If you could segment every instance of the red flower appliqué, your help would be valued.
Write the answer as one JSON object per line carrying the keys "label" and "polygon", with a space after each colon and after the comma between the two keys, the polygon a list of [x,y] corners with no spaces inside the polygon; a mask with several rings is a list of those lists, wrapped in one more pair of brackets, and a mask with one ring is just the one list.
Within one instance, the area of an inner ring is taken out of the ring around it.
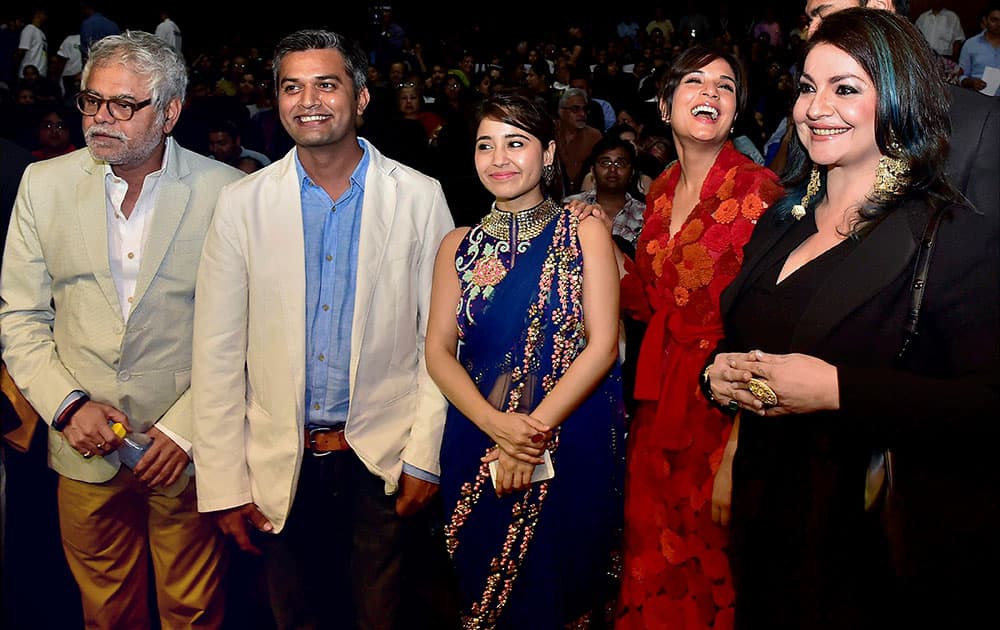
{"label": "red flower appliqu\u00e9", "polygon": [[502,281],[506,274],[507,270],[499,259],[494,256],[489,256],[478,260],[473,271],[471,281],[479,287],[492,287]]}

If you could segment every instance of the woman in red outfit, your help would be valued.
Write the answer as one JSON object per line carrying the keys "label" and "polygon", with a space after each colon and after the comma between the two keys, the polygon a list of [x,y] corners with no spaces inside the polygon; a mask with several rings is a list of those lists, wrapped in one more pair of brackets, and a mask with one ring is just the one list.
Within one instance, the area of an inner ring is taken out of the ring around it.
{"label": "woman in red outfit", "polygon": [[[722,333],[718,296],[741,268],[742,250],[763,210],[783,195],[775,174],[739,153],[728,140],[734,122],[747,100],[740,64],[726,54],[695,46],[676,59],[659,100],[662,117],[671,127],[678,157],[653,183],[648,194],[644,228],[638,240],[635,261],[626,260],[622,283],[622,304],[628,315],[649,323],[638,358],[636,393],[637,403],[629,434],[625,519],[624,566],[617,627],[622,630],[672,628],[732,628],[733,594],[726,550],[729,532],[711,519],[713,485],[732,424],[731,419],[705,399],[699,388],[700,371]],[[728,493],[728,470],[720,476],[720,492]]]}

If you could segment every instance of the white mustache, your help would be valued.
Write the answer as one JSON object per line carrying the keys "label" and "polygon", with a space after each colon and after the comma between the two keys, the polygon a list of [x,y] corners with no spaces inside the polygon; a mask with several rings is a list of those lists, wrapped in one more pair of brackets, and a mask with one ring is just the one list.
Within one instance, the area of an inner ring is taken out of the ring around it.
{"label": "white mustache", "polygon": [[85,133],[85,140],[90,141],[94,135],[98,135],[113,138],[122,141],[128,141],[128,136],[120,131],[95,125],[87,129]]}

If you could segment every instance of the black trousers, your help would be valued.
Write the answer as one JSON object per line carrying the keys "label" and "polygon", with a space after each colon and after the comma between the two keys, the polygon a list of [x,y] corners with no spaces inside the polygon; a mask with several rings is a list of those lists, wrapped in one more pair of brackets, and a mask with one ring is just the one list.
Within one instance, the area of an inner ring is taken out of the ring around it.
{"label": "black trousers", "polygon": [[396,514],[396,496],[386,496],[384,480],[369,472],[354,453],[348,450],[319,457],[305,453],[298,487],[287,523],[279,535],[257,534],[256,541],[263,551],[263,576],[276,628],[358,630],[441,630],[457,627],[457,593],[441,530],[441,505],[438,497],[420,514],[403,519]]}

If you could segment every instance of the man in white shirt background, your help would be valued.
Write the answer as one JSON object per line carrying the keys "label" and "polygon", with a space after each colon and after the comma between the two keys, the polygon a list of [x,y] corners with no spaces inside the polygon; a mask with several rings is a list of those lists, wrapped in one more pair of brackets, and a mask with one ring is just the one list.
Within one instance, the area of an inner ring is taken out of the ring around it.
{"label": "man in white shirt background", "polygon": [[166,8],[161,8],[160,13],[161,22],[157,26],[154,34],[175,50],[179,55],[183,56],[182,47],[182,35],[180,27],[171,19],[169,10]]}
{"label": "man in white shirt background", "polygon": [[959,17],[956,13],[944,7],[944,0],[933,0],[930,8],[919,16],[915,21],[915,25],[925,38],[932,49],[939,55],[953,59],[957,58],[958,52],[965,37]]}

